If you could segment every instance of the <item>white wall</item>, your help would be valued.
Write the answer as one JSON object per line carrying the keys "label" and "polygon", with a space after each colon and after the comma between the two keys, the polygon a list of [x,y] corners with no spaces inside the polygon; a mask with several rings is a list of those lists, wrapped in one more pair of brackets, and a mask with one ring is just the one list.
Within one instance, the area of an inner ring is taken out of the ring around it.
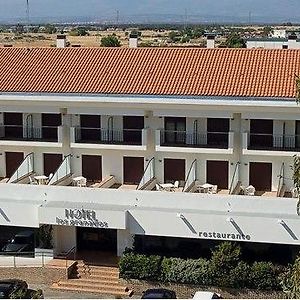
{"label": "white wall", "polygon": [[127,249],[125,248],[131,248],[133,247],[134,239],[134,234],[131,234],[129,230],[123,230],[119,229],[118,231],[117,229],[117,254],[118,256],[122,256],[123,252]]}
{"label": "white wall", "polygon": [[54,225],[53,228],[53,233],[54,251],[57,255],[58,254],[62,252],[66,252],[73,248],[77,246],[76,227],[68,226],[58,226]]}
{"label": "white wall", "polygon": [[[73,208],[95,210],[98,219],[107,221],[109,228],[128,229],[131,234],[139,234],[201,238],[199,232],[217,232],[233,234],[239,233],[230,220],[231,217],[244,233],[251,236],[250,242],[262,242],[294,244],[299,244],[300,228],[300,220],[296,212],[297,199],[269,197],[214,195],[205,194],[153,192],[145,191],[119,190],[50,186],[41,186],[2,184],[0,188],[0,202],[1,206],[8,196],[13,204],[22,196],[22,202],[32,201],[44,203],[35,215],[42,224],[49,223],[55,224],[56,216],[63,217],[66,209]],[[63,227],[63,230],[72,230],[61,236],[68,248],[74,242],[75,228]],[[126,239],[120,235],[119,232],[119,239]],[[225,238],[232,240],[231,236]],[[123,246],[127,241],[122,241]],[[119,241],[119,250],[121,246]]]}

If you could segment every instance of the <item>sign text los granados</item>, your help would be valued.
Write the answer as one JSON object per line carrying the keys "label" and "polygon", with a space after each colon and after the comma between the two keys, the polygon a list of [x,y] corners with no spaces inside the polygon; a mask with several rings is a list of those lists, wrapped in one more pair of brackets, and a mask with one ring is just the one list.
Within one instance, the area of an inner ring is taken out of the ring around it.
{"label": "sign text los granados", "polygon": [[103,221],[99,221],[97,218],[96,211],[92,210],[82,209],[65,209],[65,214],[64,218],[56,217],[56,224],[60,225],[69,226],[94,227],[97,228],[108,228],[108,223]]}

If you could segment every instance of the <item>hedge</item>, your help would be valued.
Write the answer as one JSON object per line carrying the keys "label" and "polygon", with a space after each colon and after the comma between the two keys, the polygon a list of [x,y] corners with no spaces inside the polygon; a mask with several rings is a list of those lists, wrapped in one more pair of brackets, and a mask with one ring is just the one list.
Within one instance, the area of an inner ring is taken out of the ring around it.
{"label": "hedge", "polygon": [[163,258],[161,266],[161,280],[168,282],[181,283],[194,284],[209,285],[212,283],[211,272],[209,266],[209,261],[205,259],[188,259],[186,260],[178,258]]}
{"label": "hedge", "polygon": [[131,278],[144,280],[148,279],[163,282],[167,282],[208,286],[213,286],[237,288],[251,288],[259,290],[276,290],[280,289],[280,278],[282,271],[270,262],[254,262],[251,266],[240,259],[240,250],[238,246],[227,245],[230,243],[224,243],[218,247],[213,251],[211,260],[201,258],[195,259],[168,258],[154,255],[148,256],[131,252],[125,253],[121,258],[119,264],[121,277],[127,279]]}
{"label": "hedge", "polygon": [[140,279],[148,279],[157,280],[160,276],[160,270],[162,257],[158,256],[153,256],[155,255],[148,256],[140,254],[134,254],[133,252],[129,252],[124,254],[119,263],[120,273],[121,277],[125,278]]}

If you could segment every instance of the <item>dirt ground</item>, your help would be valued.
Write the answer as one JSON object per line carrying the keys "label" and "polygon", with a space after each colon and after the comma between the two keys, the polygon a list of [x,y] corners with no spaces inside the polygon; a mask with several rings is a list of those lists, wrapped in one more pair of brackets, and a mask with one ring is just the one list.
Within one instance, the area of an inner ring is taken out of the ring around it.
{"label": "dirt ground", "polygon": [[[15,47],[50,47],[56,45],[56,38],[57,34],[33,33],[25,33],[21,34],[9,33],[0,33],[0,47],[6,45],[11,45]],[[101,38],[110,35],[115,34],[121,42],[122,47],[128,47],[128,36],[126,35],[126,31],[118,30],[113,31],[90,31],[88,36],[72,36],[67,33],[67,41],[69,41],[71,45],[79,45],[83,47],[99,47],[101,42]],[[158,32],[149,30],[143,31],[139,43],[141,44],[150,42],[152,45],[159,46],[195,46],[204,45],[204,39],[202,38],[195,40],[185,44],[176,44],[172,45],[167,43],[168,37],[170,31]]]}

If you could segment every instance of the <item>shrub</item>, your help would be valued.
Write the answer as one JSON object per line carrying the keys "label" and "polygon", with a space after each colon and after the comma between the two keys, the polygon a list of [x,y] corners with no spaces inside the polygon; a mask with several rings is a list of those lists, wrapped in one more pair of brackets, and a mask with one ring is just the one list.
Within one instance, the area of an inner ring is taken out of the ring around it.
{"label": "shrub", "polygon": [[214,283],[219,286],[227,287],[231,286],[230,273],[238,264],[240,260],[241,250],[240,245],[239,247],[236,243],[224,242],[217,246],[212,252],[211,263],[210,267],[212,275],[214,278]]}
{"label": "shrub", "polygon": [[251,268],[251,272],[249,278],[250,283],[250,287],[253,288],[260,290],[270,290],[277,289],[279,288],[278,275],[274,266],[271,262],[254,262]]}
{"label": "shrub", "polygon": [[186,259],[188,260],[177,258],[164,258],[162,262],[161,269],[161,278],[165,281],[170,282],[192,284],[207,285],[211,284],[212,280],[211,279],[209,265],[209,261],[205,259]]}
{"label": "shrub", "polygon": [[139,254],[135,254],[132,252],[124,254],[119,263],[120,272],[120,276],[124,278],[145,279],[158,280],[160,276],[160,271],[161,257],[153,255],[149,256]]}
{"label": "shrub", "polygon": [[293,265],[290,265],[286,272],[280,275],[280,286],[282,287],[283,291],[289,299],[299,299],[300,297],[300,257],[297,257]]}
{"label": "shrub", "polygon": [[31,299],[42,299],[44,298],[43,293],[44,292],[40,289],[37,290],[32,292],[31,297]]}
{"label": "shrub", "polygon": [[242,261],[240,261],[236,267],[230,271],[229,278],[230,276],[230,286],[236,288],[244,288],[249,286],[249,275],[251,271],[251,267],[246,263]]}
{"label": "shrub", "polygon": [[[148,256],[135,253],[131,250],[127,248],[119,263],[121,277],[126,278],[163,281],[168,282],[190,284],[201,285],[205,286],[212,285],[222,287],[231,287],[240,289],[247,288],[252,288],[258,290],[277,290],[282,286],[288,295],[296,295],[300,296],[300,289],[298,283],[300,280],[300,258],[297,259],[294,265],[289,268],[283,277],[283,269],[273,265],[271,262],[256,262],[250,265],[240,260],[241,250],[239,246],[233,243],[225,242],[215,248],[212,252],[212,256],[210,260],[201,258],[197,259],[163,258],[154,255]],[[281,279],[281,285],[278,283]]]}
{"label": "shrub", "polygon": [[116,36],[112,35],[108,35],[110,36],[103,37],[101,40],[101,46],[104,47],[120,47],[121,45],[121,43]]}

